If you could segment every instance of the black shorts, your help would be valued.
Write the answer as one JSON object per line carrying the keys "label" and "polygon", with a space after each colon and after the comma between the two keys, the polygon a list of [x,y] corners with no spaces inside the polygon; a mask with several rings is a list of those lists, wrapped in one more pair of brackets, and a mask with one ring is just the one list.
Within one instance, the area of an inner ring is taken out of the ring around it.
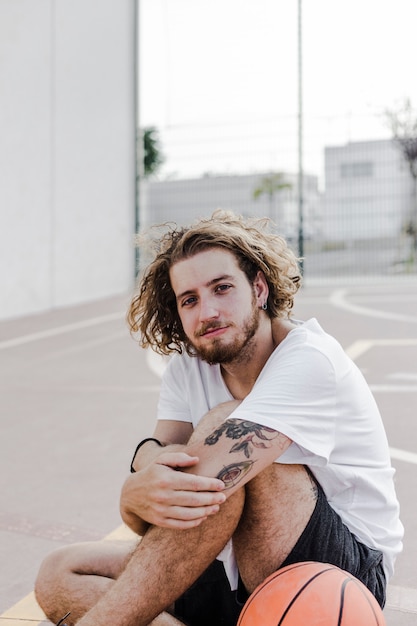
{"label": "black shorts", "polygon": [[[322,488],[318,484],[318,499],[313,513],[307,525],[293,549],[281,567],[303,561],[315,561],[333,564],[349,572],[363,582],[376,598],[381,607],[385,605],[386,589],[386,582],[382,563],[383,557],[381,552],[370,548],[359,542],[344,524],[338,515],[328,503]],[[240,579],[237,591],[232,591],[221,561],[215,560],[197,580],[175,603],[175,616],[188,626],[235,626],[244,604],[249,596]]]}

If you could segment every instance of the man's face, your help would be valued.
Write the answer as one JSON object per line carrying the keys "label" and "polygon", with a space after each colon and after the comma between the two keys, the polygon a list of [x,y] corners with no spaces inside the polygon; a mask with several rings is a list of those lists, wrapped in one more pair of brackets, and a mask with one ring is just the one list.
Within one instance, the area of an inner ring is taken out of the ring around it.
{"label": "man's face", "polygon": [[184,332],[199,356],[210,363],[229,363],[233,361],[244,361],[250,358],[253,350],[253,340],[259,325],[260,312],[256,285],[251,285],[243,271],[239,267],[235,256],[230,252],[221,248],[211,248],[178,262],[171,267],[170,274],[171,285],[176,296],[177,306]]}

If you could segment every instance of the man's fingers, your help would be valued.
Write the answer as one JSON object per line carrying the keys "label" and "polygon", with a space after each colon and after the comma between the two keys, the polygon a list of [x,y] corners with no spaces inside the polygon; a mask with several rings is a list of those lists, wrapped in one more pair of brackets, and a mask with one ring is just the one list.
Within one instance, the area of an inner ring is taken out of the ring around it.
{"label": "man's fingers", "polygon": [[174,519],[185,521],[197,521],[201,519],[217,513],[220,507],[219,505],[211,505],[213,506],[201,507],[172,507],[170,511],[170,516]]}
{"label": "man's fingers", "polygon": [[[169,482],[175,481],[174,489],[196,491],[222,491],[224,488],[224,483],[218,479],[180,471],[170,475]],[[178,469],[192,466],[198,464],[198,457],[192,457],[184,453],[167,453],[159,456],[157,460],[157,465],[165,466],[174,469]]]}
{"label": "man's fingers", "polygon": [[222,492],[225,486],[223,482],[215,478],[208,477],[191,474],[188,474],[180,472],[180,473],[184,478],[184,480],[182,489],[194,492]]}
{"label": "man's fingers", "polygon": [[[226,498],[225,494],[220,492],[206,492],[184,491],[175,491],[175,502],[174,506],[194,508],[196,510],[202,507],[210,507],[223,504],[225,502]],[[171,498],[174,497],[172,493]]]}
{"label": "man's fingers", "polygon": [[195,456],[191,456],[185,453],[181,452],[166,452],[159,455],[156,461],[159,464],[166,465],[172,468],[191,467],[197,464],[199,460],[199,458]]}
{"label": "man's fingers", "polygon": [[171,507],[169,518],[164,518],[159,525],[169,528],[186,529],[195,527],[201,524],[208,517],[215,514],[219,511],[219,505],[214,505],[214,506],[194,508],[180,507]]}

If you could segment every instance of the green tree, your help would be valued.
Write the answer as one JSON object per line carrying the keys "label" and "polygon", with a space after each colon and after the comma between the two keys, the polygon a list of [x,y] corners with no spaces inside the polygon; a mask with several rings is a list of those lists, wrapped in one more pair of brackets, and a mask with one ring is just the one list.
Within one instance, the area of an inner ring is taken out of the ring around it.
{"label": "green tree", "polygon": [[[158,130],[153,126],[138,129],[138,161],[141,157],[140,150],[142,146],[143,169],[144,177],[146,178],[156,173],[164,161],[164,156],[162,152]],[[142,138],[142,145],[140,143],[140,138]]]}
{"label": "green tree", "polygon": [[285,189],[292,189],[292,184],[285,179],[285,174],[278,172],[272,173],[263,177],[253,191],[253,198],[256,200],[265,194],[268,198],[269,202],[269,217],[272,217],[273,213],[273,208],[275,196]]}
{"label": "green tree", "polygon": [[417,250],[417,111],[413,109],[410,99],[405,99],[399,106],[393,109],[387,109],[385,112],[385,117],[387,124],[391,131],[395,142],[400,149],[404,159],[406,162],[413,180],[413,191],[412,206],[409,218],[405,226],[405,232],[413,238],[414,249]]}

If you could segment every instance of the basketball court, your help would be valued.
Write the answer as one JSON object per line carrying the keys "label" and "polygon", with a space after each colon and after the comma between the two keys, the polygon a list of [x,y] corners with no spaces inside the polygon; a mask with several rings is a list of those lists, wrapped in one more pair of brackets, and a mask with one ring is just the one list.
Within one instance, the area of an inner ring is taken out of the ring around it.
{"label": "basketball court", "polygon": [[[0,513],[0,626],[34,625],[45,620],[31,593],[40,560],[54,548],[77,541],[126,536],[127,530],[121,526],[118,510],[119,493],[136,443],[152,431],[159,386],[161,361],[138,348],[129,335],[124,320],[129,297],[123,296],[0,323],[0,397],[1,429],[0,479],[2,498]],[[294,310],[296,318],[317,317],[323,327],[337,338],[364,373],[380,406],[388,437],[406,534],[403,554],[398,558],[396,573],[390,584],[385,615],[388,626],[408,626],[417,622],[417,585],[415,575],[417,556],[417,512],[414,495],[417,458],[417,428],[415,424],[417,401],[417,286],[415,278],[356,284],[316,283],[307,279]]]}

